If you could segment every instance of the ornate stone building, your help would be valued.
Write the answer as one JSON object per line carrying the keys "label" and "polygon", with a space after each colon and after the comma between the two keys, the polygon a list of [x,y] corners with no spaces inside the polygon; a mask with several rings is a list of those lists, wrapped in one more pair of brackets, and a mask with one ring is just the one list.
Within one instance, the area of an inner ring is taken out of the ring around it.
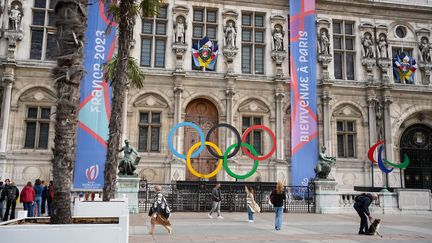
{"label": "ornate stone building", "polygon": [[[257,173],[247,180],[276,181],[290,182],[290,107],[288,54],[289,16],[288,0],[260,1],[167,1],[157,17],[137,21],[132,54],[139,62],[146,73],[145,88],[140,90],[130,86],[124,111],[124,135],[139,152],[142,158],[138,171],[141,178],[154,182],[169,182],[177,180],[197,180],[186,168],[185,161],[177,158],[169,151],[167,139],[170,128],[182,121],[194,121],[206,132],[216,123],[230,123],[241,132],[253,125],[262,124],[271,128],[277,137],[276,152],[267,160],[261,162]],[[317,0],[317,28],[318,54],[319,140],[337,160],[337,166],[332,172],[340,190],[352,190],[354,186],[381,186],[406,187],[431,188],[432,166],[432,114],[431,56],[432,4],[426,0],[403,1],[389,0]],[[50,178],[50,163],[54,134],[55,95],[50,70],[54,65],[55,45],[53,10],[54,0],[1,0],[0,18],[1,22],[0,42],[1,112],[0,179],[11,178],[21,185],[29,180]],[[392,162],[400,162],[403,154],[407,153],[412,161],[410,167],[403,173],[395,169],[387,178],[376,166],[372,174],[366,150],[379,139],[385,139],[385,157]],[[193,69],[191,54],[192,45],[205,36],[219,44],[218,62],[214,71]],[[411,79],[400,84],[392,71],[392,58],[402,53],[416,59],[418,68]],[[174,138],[174,148],[183,153],[199,140],[198,135],[192,128],[179,129]],[[262,154],[268,153],[273,143],[265,132],[254,131],[248,141]],[[191,162],[196,170],[206,174],[215,168],[215,161],[206,151]],[[223,150],[235,141],[233,134],[220,129],[209,137]],[[252,167],[252,160],[240,153],[229,162],[232,169],[243,173]],[[217,180],[234,180],[222,171],[217,176]]]}

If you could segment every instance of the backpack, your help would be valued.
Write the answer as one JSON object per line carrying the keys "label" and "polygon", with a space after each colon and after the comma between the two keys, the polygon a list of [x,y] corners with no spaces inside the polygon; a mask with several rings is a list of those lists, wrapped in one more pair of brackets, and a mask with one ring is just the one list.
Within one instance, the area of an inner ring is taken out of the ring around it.
{"label": "backpack", "polygon": [[9,186],[7,189],[7,193],[6,191],[7,195],[5,196],[7,196],[7,200],[10,201],[12,201],[16,199],[16,192],[15,187]]}
{"label": "backpack", "polygon": [[354,199],[354,201],[357,203],[361,201],[364,196],[365,198],[366,194],[367,193],[363,193],[359,195],[357,195]]}

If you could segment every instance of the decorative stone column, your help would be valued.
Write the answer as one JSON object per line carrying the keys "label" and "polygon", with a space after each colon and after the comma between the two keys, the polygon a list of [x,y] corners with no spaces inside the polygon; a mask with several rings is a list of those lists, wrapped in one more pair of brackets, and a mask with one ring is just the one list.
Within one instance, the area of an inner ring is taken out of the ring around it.
{"label": "decorative stone column", "polygon": [[[390,106],[392,102],[391,98],[389,95],[385,95],[384,100],[384,114],[383,112],[384,118],[383,116],[384,122],[384,126],[385,146],[385,155],[387,160],[392,161],[393,161],[392,154],[393,156],[393,147],[392,138],[391,125]],[[386,180],[385,184],[387,187],[389,186],[388,175],[389,174],[385,173],[385,180]]]}
{"label": "decorative stone column", "polygon": [[8,135],[10,115],[11,96],[13,84],[14,82],[14,68],[8,67],[7,63],[6,65],[6,70],[9,69],[8,72],[5,71],[5,75],[2,79],[3,89],[2,114],[2,133],[1,140],[0,153],[5,153],[6,151]]}
{"label": "decorative stone column", "polygon": [[[174,97],[174,123],[171,127],[178,123],[182,122],[182,105],[183,101],[182,96],[183,90],[184,90],[182,82],[183,82],[184,74],[174,73],[174,85],[173,89]],[[170,167],[169,172],[168,179],[164,182],[169,183],[178,180],[185,180],[186,177],[185,172],[185,161],[176,157],[171,155],[169,167]],[[178,128],[175,132],[173,141],[174,147],[177,151],[183,151],[183,144],[181,139],[183,132],[183,128]]]}
{"label": "decorative stone column", "polygon": [[367,74],[367,82],[369,83],[373,83],[373,67],[374,67],[376,63],[375,56],[375,46],[374,27],[372,24],[368,23],[362,23],[359,25],[359,29],[362,37],[361,39],[362,49],[362,55],[361,62],[364,67],[365,67]]}
{"label": "decorative stone column", "polygon": [[321,96],[323,107],[323,123],[324,129],[323,134],[324,146],[329,150],[327,151],[332,151],[331,140],[331,131],[330,127],[331,119],[329,104],[332,99],[329,94],[329,91],[324,91],[322,97]]}
{"label": "decorative stone column", "polygon": [[283,134],[284,128],[283,124],[284,116],[284,111],[283,111],[285,96],[286,96],[286,92],[283,85],[283,82],[279,81],[278,80],[276,87],[277,87],[275,91],[276,111],[276,142],[277,140],[276,149],[276,160],[278,161],[282,161],[285,159],[284,150],[285,152],[284,139],[284,132]]}

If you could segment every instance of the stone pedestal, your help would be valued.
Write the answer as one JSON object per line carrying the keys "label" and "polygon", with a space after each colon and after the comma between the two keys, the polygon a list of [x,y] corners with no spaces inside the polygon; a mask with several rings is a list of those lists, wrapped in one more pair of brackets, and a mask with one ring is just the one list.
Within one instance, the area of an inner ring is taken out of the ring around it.
{"label": "stone pedestal", "polygon": [[128,198],[128,203],[129,213],[139,213],[138,202],[138,198],[139,184],[140,178],[130,176],[132,177],[119,177],[117,181],[116,199],[117,198],[121,198],[125,197]]}
{"label": "stone pedestal", "polygon": [[316,209],[316,213],[324,214],[329,213],[336,213],[338,212],[339,202],[339,196],[336,190],[336,188],[337,182],[333,180],[314,180],[313,182],[315,186]]}
{"label": "stone pedestal", "polygon": [[397,195],[396,193],[392,193],[386,190],[382,190],[379,195],[380,204],[383,211],[381,212],[384,214],[394,214],[398,211],[398,206]]}

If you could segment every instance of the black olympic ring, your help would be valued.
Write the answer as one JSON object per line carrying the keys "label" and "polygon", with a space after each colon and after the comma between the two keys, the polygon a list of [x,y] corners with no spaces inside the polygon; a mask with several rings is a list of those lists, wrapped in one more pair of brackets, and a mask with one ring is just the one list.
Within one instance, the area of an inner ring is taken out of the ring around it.
{"label": "black olympic ring", "polygon": [[[206,141],[209,141],[210,136],[213,131],[220,127],[224,127],[229,129],[234,132],[234,133],[237,138],[237,144],[240,146],[237,146],[235,147],[233,152],[229,154],[227,158],[231,158],[237,154],[237,153],[240,149],[242,141],[241,136],[236,128],[229,124],[225,123],[219,123],[211,128],[208,132],[206,136]],[[208,145],[206,145],[206,147],[209,153],[214,157],[218,159],[224,159],[224,156],[220,156]]]}

